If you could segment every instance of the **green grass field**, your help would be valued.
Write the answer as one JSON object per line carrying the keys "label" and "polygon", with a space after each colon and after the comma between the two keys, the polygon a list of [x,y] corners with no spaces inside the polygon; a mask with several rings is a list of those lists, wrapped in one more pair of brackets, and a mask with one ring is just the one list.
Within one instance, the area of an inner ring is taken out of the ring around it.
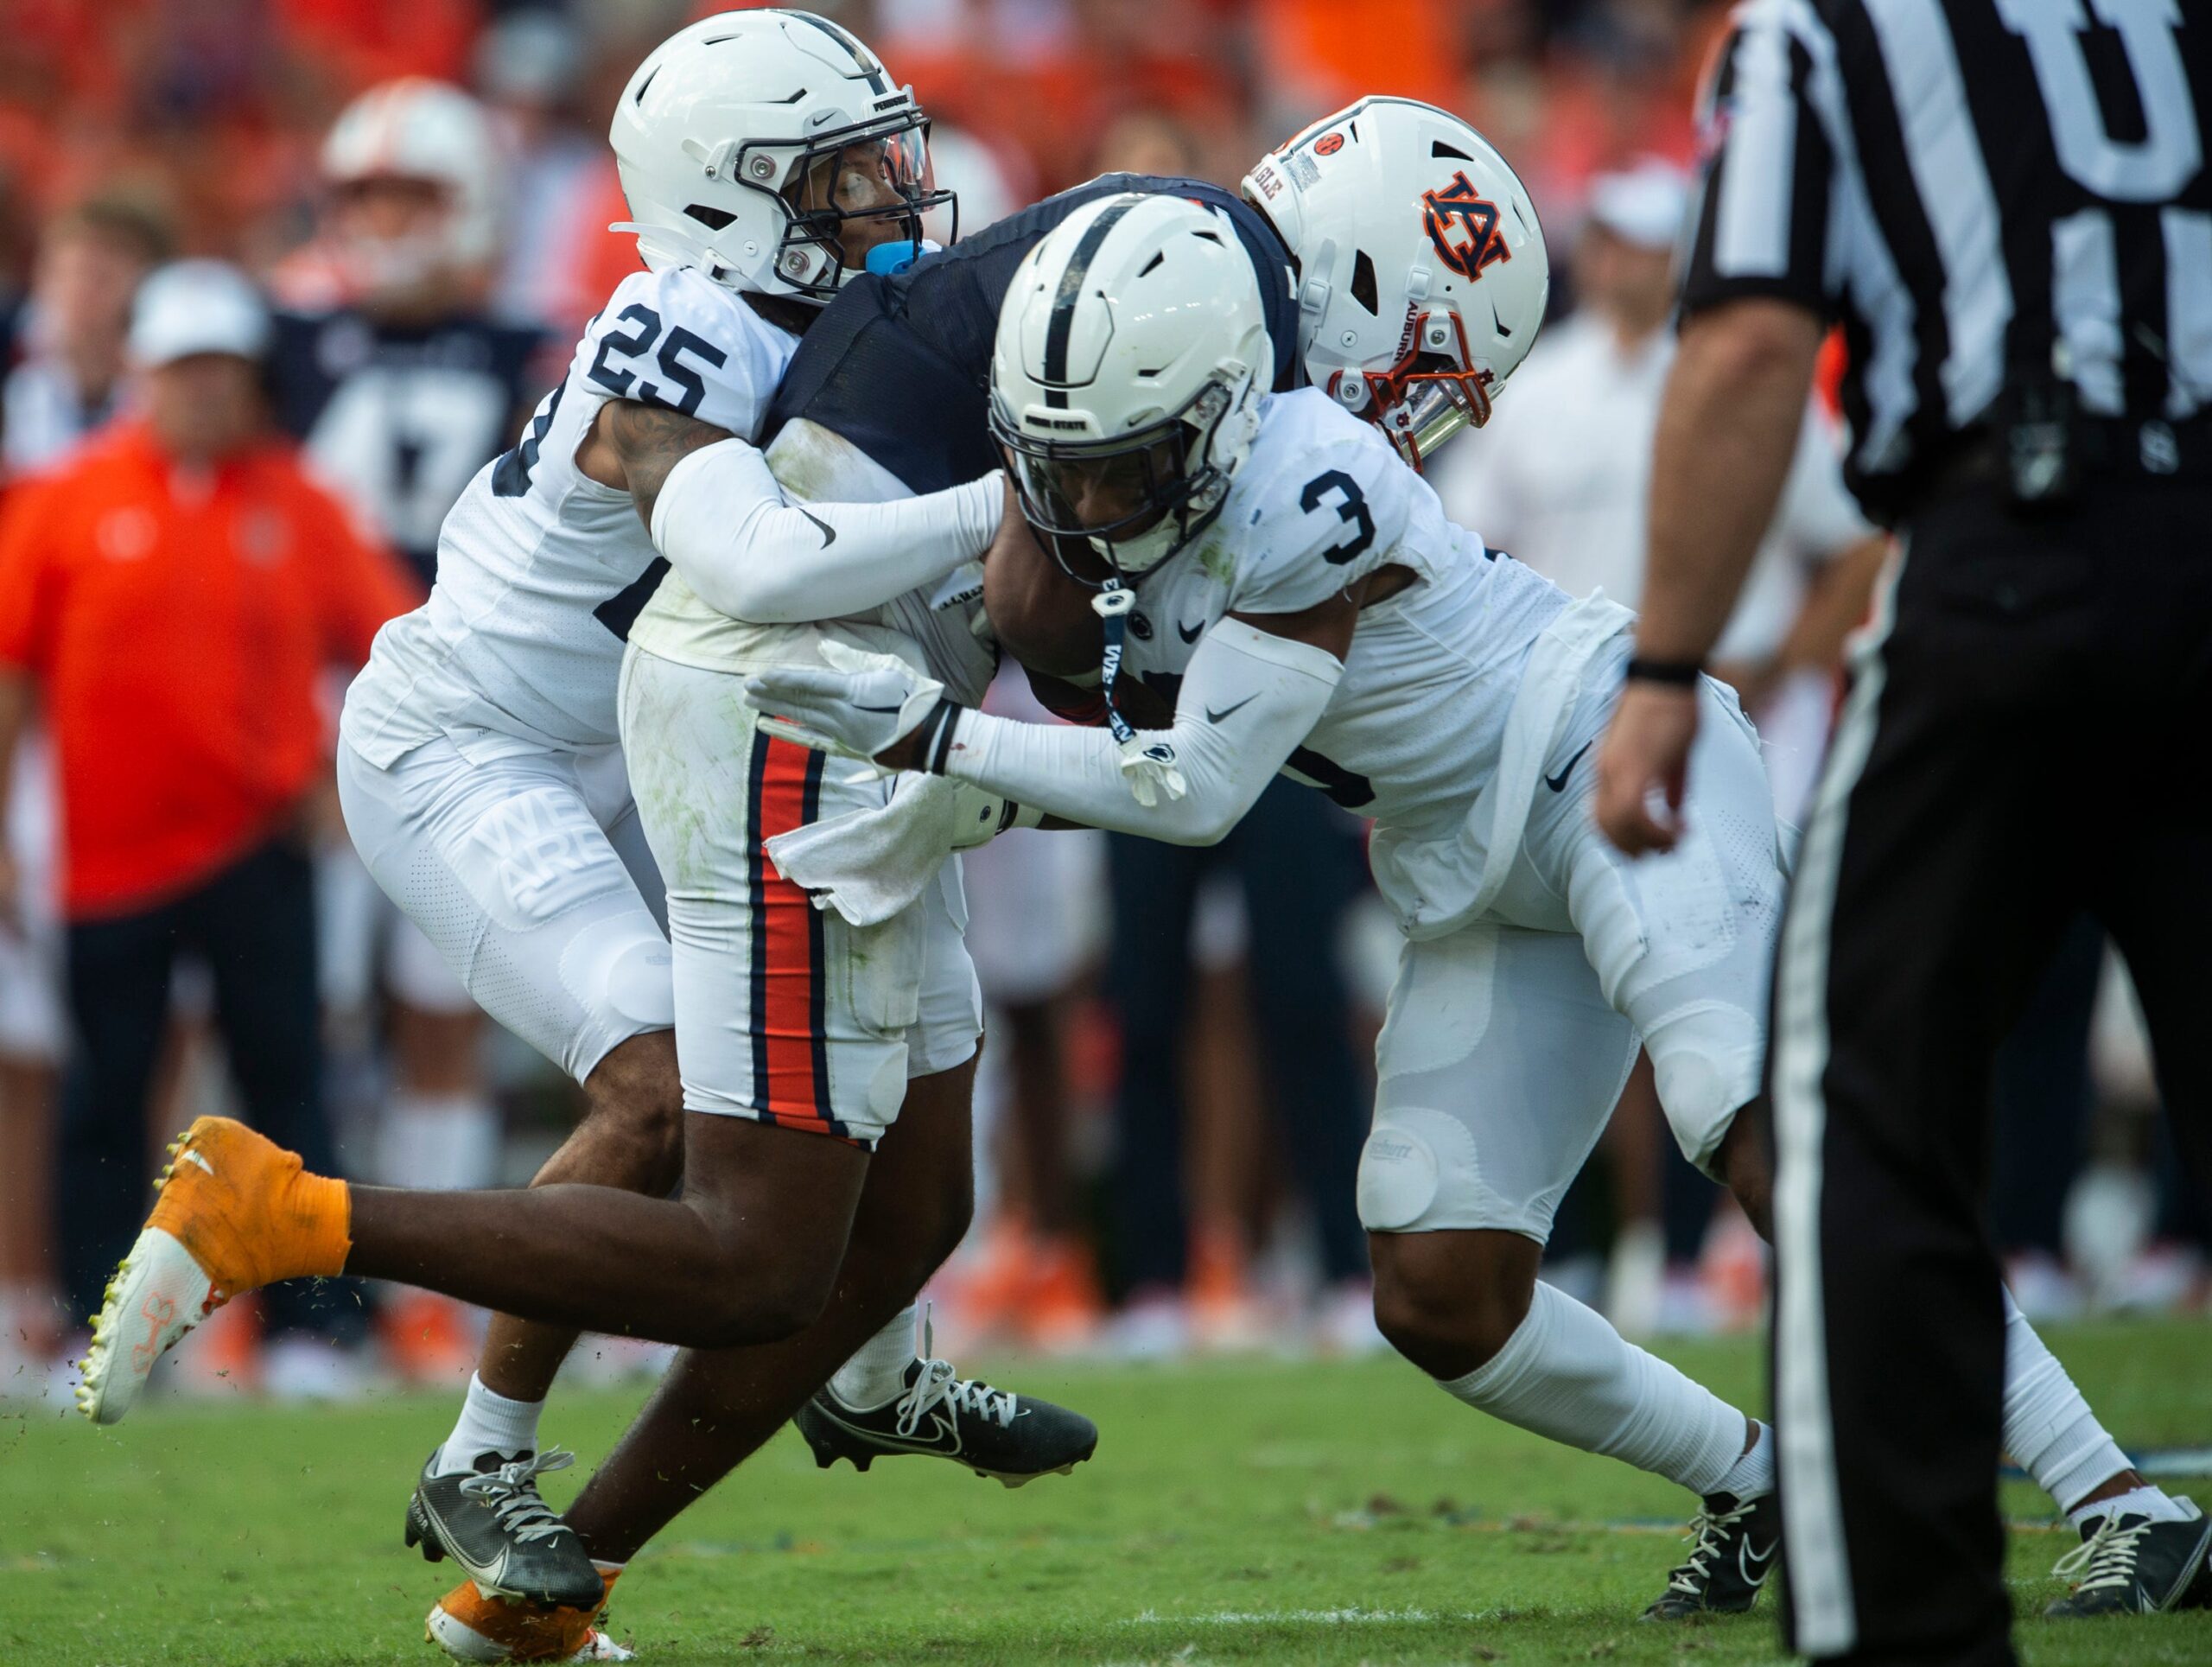
{"label": "green grass field", "polygon": [[[740,1660],[1160,1663],[1754,1662],[1781,1657],[1771,1613],[1684,1629],[1633,1624],[1674,1559],[1688,1500],[1668,1485],[1506,1429],[1452,1403],[1400,1363],[1230,1364],[1155,1370],[1009,1365],[1000,1379],[1083,1406],[1103,1427],[1100,1455],[1076,1473],[1010,1492],[936,1461],[907,1460],[823,1474],[789,1432],[679,1522],[626,1575],[611,1626],[652,1663]],[[53,1412],[0,1420],[0,1659],[10,1663],[428,1662],[420,1618],[446,1582],[399,1544],[402,1512],[416,1467],[447,1428],[448,1398],[412,1395],[340,1413],[159,1404],[105,1435]],[[2202,1447],[2212,1422],[2212,1339],[2193,1322],[2080,1327],[2051,1338],[2124,1443]],[[2022,1647],[2031,1664],[2212,1663],[2212,1613],[2064,1627],[2024,1619]],[[2059,1591],[2047,1568],[2066,1545],[2043,1495],[2011,1483],[2011,1575],[2024,1618]],[[547,1429],[589,1462],[605,1451],[632,1405],[629,1397],[569,1397]],[[1757,1396],[1757,1352],[1739,1342],[1682,1348],[1675,1358],[1726,1394]],[[551,1479],[556,1500],[567,1498],[582,1468]]]}

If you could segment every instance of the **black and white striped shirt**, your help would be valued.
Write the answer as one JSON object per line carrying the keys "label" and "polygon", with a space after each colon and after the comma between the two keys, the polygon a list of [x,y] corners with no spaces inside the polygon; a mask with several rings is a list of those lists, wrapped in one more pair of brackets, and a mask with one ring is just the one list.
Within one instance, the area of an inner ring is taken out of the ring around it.
{"label": "black and white striped shirt", "polygon": [[1849,353],[1843,397],[1853,434],[1852,482],[1871,509],[1892,516],[1910,506],[1929,468],[1984,417],[2008,382],[2068,381],[2083,412],[2145,423],[2146,464],[2166,425],[2212,416],[2212,188],[2201,118],[2212,95],[2212,6],[2197,0],[1750,0],[1739,9],[1707,96],[1707,168],[1684,289],[1686,313],[1746,295],[1783,296],[1842,321]]}

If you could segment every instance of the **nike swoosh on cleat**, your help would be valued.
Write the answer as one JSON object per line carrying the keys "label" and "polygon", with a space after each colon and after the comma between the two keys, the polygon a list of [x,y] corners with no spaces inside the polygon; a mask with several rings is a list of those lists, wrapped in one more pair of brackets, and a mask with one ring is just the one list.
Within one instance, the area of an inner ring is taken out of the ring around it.
{"label": "nike swoosh on cleat", "polygon": [[1593,742],[1586,742],[1584,747],[1575,754],[1555,776],[1548,775],[1543,778],[1547,786],[1555,793],[1562,792],[1573,766],[1590,748]]}
{"label": "nike swoosh on cleat", "polygon": [[825,550],[834,544],[838,536],[836,529],[812,514],[803,507],[798,506],[798,512],[822,531],[823,540],[822,548]]}
{"label": "nike swoosh on cleat", "polygon": [[1255,695],[1247,697],[1226,708],[1217,710],[1209,706],[1206,709],[1206,715],[1209,722],[1217,724],[1256,698]]}
{"label": "nike swoosh on cleat", "polygon": [[[1756,1587],[1761,1586],[1771,1570],[1772,1561],[1779,1548],[1779,1541],[1775,1542],[1763,1553],[1754,1552],[1748,1536],[1739,1545],[1739,1574],[1747,1583]],[[1759,1565],[1757,1573],[1750,1566],[1753,1562]]]}
{"label": "nike swoosh on cleat", "polygon": [[[954,1456],[964,1450],[956,1427],[950,1426],[940,1416],[932,1413],[931,1416],[938,1440],[931,1441],[917,1441],[856,1425],[824,1406],[819,1409],[830,1421],[851,1434],[880,1447],[901,1449],[914,1453]],[[950,1446],[944,1444],[946,1438],[950,1439]]]}
{"label": "nike swoosh on cleat", "polygon": [[1176,628],[1179,635],[1186,645],[1194,643],[1205,630],[1205,622],[1202,620],[1194,627],[1185,625],[1179,620]]}

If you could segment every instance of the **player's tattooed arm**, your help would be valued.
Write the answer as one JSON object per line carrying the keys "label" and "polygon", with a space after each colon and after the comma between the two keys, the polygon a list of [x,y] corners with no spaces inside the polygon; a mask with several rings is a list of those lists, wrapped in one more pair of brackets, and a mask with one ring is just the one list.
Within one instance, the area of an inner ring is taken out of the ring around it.
{"label": "player's tattooed arm", "polygon": [[728,430],[666,408],[617,398],[606,403],[579,453],[578,465],[585,474],[601,484],[629,490],[643,521],[651,528],[655,502],[671,472],[685,455],[732,436]]}

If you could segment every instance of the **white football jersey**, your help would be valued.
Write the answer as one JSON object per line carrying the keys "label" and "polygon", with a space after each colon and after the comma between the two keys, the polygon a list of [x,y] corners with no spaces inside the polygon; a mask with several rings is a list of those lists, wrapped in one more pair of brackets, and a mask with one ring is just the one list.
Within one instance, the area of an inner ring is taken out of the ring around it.
{"label": "white football jersey", "polygon": [[539,406],[515,448],[478,472],[446,519],[440,534],[436,582],[425,606],[385,626],[346,701],[341,729],[349,744],[381,767],[440,735],[476,754],[610,745],[618,740],[616,692],[626,627],[648,594],[658,555],[630,493],[589,480],[575,466],[575,452],[607,399],[627,397],[671,407],[752,441],[796,347],[796,337],[766,322],[741,296],[689,268],[629,277],[585,331],[565,379]]}
{"label": "white football jersey", "polygon": [[1409,568],[1421,581],[1361,612],[1341,680],[1322,718],[1287,763],[1285,773],[1324,790],[1340,805],[1409,833],[1449,836],[1465,822],[1471,803],[1497,772],[1508,719],[1532,647],[1569,602],[1554,585],[1448,520],[1433,488],[1402,462],[1378,431],[1309,388],[1263,399],[1259,434],[1215,523],[1192,544],[1141,582],[1128,624],[1123,675],[1135,674],[1173,699],[1196,645],[1225,614],[1280,614],[1309,610],[1382,566]]}

